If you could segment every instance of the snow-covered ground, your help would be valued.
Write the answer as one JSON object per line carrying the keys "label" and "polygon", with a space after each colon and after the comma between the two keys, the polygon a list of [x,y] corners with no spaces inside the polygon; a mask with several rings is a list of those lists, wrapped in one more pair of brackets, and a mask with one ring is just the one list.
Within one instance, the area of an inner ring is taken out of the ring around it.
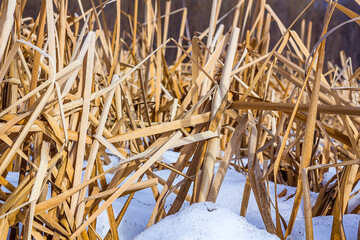
{"label": "snow-covered ground", "polygon": [[222,207],[210,202],[204,202],[200,203],[197,203],[185,208],[177,214],[169,216],[140,234],[134,239],[139,240],[161,240],[175,239],[179,240],[198,239],[216,240],[221,239],[239,239],[256,240],[261,239],[274,240],[278,239],[278,237],[258,228],[251,224],[244,218],[224,207]]}
{"label": "snow-covered ground", "polygon": [[[120,239],[128,240],[136,238],[137,240],[160,239],[256,239],[277,239],[277,237],[266,232],[264,225],[253,194],[251,194],[246,216],[246,219],[239,216],[240,208],[246,177],[232,168],[230,168],[226,175],[215,204],[209,202],[190,205],[186,201],[181,211],[173,216],[169,216],[153,226],[145,230],[152,211],[155,205],[155,201],[151,189],[145,189],[136,193],[118,229]],[[317,240],[326,240],[330,239],[332,220],[332,216],[313,217],[313,223],[315,238]],[[278,199],[280,213],[287,222],[289,219],[294,199],[293,195],[296,189],[292,187],[281,185],[277,185],[277,192],[278,194],[286,188],[287,192],[285,196]],[[344,216],[344,228],[347,239],[356,239],[360,216],[348,214]],[[305,239],[305,228],[303,210],[302,205],[299,210],[292,234],[288,239],[298,240]],[[98,218],[96,231],[101,237],[105,236],[109,229],[107,215],[105,210]],[[127,195],[116,200],[112,205],[115,213],[117,215],[126,201]],[[175,162],[179,156],[178,153],[168,151],[163,156],[163,161],[168,163]],[[18,173],[9,173],[6,179],[14,185],[17,186],[18,177]],[[170,194],[167,199],[165,205],[165,211],[169,209],[176,196],[175,194]],[[155,172],[158,176],[166,180],[170,173],[169,169]],[[274,184],[269,182],[271,198],[274,202]],[[355,197],[350,201],[349,206],[356,205],[359,201],[359,197]],[[105,170],[115,165],[118,161],[113,157],[113,162],[109,165],[104,167]],[[311,193],[312,204],[316,201],[317,193]],[[335,173],[331,168],[331,172],[326,174],[324,177],[329,178]],[[106,176],[108,182],[112,179],[112,173]],[[181,176],[175,180],[174,184],[182,180]],[[273,208],[272,214],[275,222],[275,212]],[[157,189],[162,190],[162,185],[159,184]],[[354,192],[360,188],[359,183]],[[2,190],[6,190],[2,186]]]}
{"label": "snow-covered ground", "polygon": [[[216,204],[207,203],[197,204],[190,206],[186,201],[180,213],[168,217],[148,229],[144,232],[152,211],[155,205],[155,201],[151,189],[145,189],[136,193],[129,207],[119,228],[119,234],[121,239],[133,239],[135,236],[137,240],[156,239],[234,239],[232,236],[238,236],[235,239],[272,239],[277,237],[265,233],[265,228],[253,194],[251,194],[249,205],[247,210],[246,219],[239,217],[240,208],[246,177],[232,168],[230,168],[227,173],[217,199]],[[330,239],[332,220],[332,216],[314,217],[313,222],[315,240],[326,240]],[[280,212],[286,221],[289,219],[294,199],[293,195],[297,189],[293,187],[278,185],[277,190],[278,194],[286,188],[287,192],[285,196],[278,199]],[[347,239],[356,239],[359,220],[360,216],[348,214],[344,216],[344,226]],[[288,239],[292,239],[296,240],[305,239],[305,233],[303,208],[301,205],[292,234]],[[97,230],[103,237],[107,232],[109,228],[107,222],[107,216],[104,212],[98,220],[98,225]],[[178,153],[169,151],[163,155],[163,162],[172,163],[176,161],[178,157]],[[120,211],[127,198],[122,196],[113,204],[116,214]],[[170,173],[169,170],[156,171],[157,175],[166,180]],[[175,198],[175,194],[170,194],[165,205],[166,210],[170,209],[171,204]],[[274,184],[269,182],[271,198],[274,202]],[[311,199],[313,203],[316,201],[317,193],[311,193]],[[329,177],[334,174],[333,169],[330,169]],[[216,211],[209,212],[207,208],[216,209]],[[183,179],[179,176],[174,184]],[[158,187],[160,192],[163,188],[159,183]],[[275,221],[275,212],[273,208],[272,214]],[[354,197],[350,202],[357,201]],[[243,226],[240,230],[238,226]]]}

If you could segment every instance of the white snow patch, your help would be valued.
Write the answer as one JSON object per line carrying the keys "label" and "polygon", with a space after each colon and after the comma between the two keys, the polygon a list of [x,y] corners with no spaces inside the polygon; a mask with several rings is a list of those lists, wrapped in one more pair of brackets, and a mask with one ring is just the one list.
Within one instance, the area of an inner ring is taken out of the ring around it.
{"label": "white snow patch", "polygon": [[277,235],[273,235],[264,230],[259,229],[252,225],[244,218],[225,208],[221,207],[209,202],[204,202],[200,203],[197,203],[185,208],[176,214],[167,217],[158,223],[143,232],[134,239],[137,240],[168,240],[166,239],[179,240],[196,239],[200,240],[235,239],[243,239],[252,240],[265,239],[269,240],[274,239],[278,239]]}
{"label": "white snow patch", "polygon": [[[15,187],[19,186],[18,185],[19,177],[19,172],[8,172],[6,177],[5,179],[11,184]],[[3,184],[0,189],[6,193],[10,193],[10,192]]]}
{"label": "white snow patch", "polygon": [[168,151],[166,152],[161,156],[165,159],[162,161],[169,164],[172,163],[176,163],[176,162],[180,155],[180,153],[172,151]]}
{"label": "white snow patch", "polygon": [[[315,217],[312,219],[313,223],[313,227],[314,237],[315,240],[327,240],[331,239],[331,235],[333,216],[321,216],[319,217]],[[345,214],[343,217],[343,223],[345,234],[347,239],[356,239],[357,235],[358,228],[358,224],[360,219],[360,215],[350,214]],[[305,228],[305,220],[300,220],[295,224],[291,235],[291,239],[295,240],[306,239]]]}

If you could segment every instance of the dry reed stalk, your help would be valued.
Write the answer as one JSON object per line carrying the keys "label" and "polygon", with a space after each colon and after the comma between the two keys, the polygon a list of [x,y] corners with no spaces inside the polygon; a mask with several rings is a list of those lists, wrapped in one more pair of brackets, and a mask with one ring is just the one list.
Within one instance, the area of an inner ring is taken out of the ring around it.
{"label": "dry reed stalk", "polygon": [[[81,178],[84,158],[86,139],[87,132],[88,126],[90,107],[90,102],[92,81],[94,58],[95,36],[95,32],[90,32],[89,35],[91,39],[89,46],[89,50],[86,59],[87,63],[86,64],[86,74],[83,80],[84,82],[84,87],[83,91],[84,101],[82,109],[82,113],[80,122],[79,127],[79,140],[77,144],[76,158],[74,166],[74,172],[73,185],[75,186],[81,183]],[[75,213],[75,209],[78,203],[78,194],[75,194],[72,199],[71,205],[71,209],[73,214]]]}
{"label": "dry reed stalk", "polygon": [[[213,120],[217,111],[219,110],[221,104],[224,100],[227,94],[231,81],[230,75],[234,60],[235,55],[235,51],[237,44],[239,36],[240,31],[238,28],[234,28],[231,33],[227,56],[225,60],[222,76],[219,87],[215,93],[215,97],[212,104],[211,115],[211,120]],[[211,187],[211,182],[213,175],[215,160],[218,155],[219,145],[219,138],[213,138],[208,141],[208,145],[206,153],[205,153],[203,170],[201,176],[201,180],[198,201],[206,201]],[[217,126],[215,132],[219,133],[219,129]]]}
{"label": "dry reed stalk", "polygon": [[[310,165],[313,146],[313,142],[316,120],[320,88],[321,77],[323,69],[325,52],[325,41],[319,46],[319,53],[317,65],[315,73],[314,83],[313,88],[311,93],[310,104],[305,130],[304,143],[300,165],[302,170]],[[306,171],[300,174],[299,176],[293,209],[291,214],[290,223],[287,230],[287,234],[290,234],[293,226],[294,218],[297,213],[303,191],[302,178]],[[311,205],[309,201],[309,193],[306,193],[304,201],[307,205],[304,205],[305,216],[306,232],[306,239],[313,239],[312,216],[311,212],[308,211],[311,210]],[[326,17],[326,20],[324,24],[322,35],[324,35],[327,31],[327,27],[329,23],[332,13],[329,7]],[[308,189],[308,186],[305,182],[304,186]],[[307,189],[305,190],[311,191]]]}

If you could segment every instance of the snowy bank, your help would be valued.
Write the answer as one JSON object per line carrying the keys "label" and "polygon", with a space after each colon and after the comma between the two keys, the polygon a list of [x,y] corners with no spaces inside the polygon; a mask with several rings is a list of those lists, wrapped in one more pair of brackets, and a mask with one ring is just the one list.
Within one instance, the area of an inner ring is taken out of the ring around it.
{"label": "snowy bank", "polygon": [[266,240],[278,239],[277,235],[273,235],[264,230],[256,228],[255,226],[249,223],[246,219],[231,211],[225,208],[209,202],[205,202],[201,203],[197,203],[183,209],[179,213],[167,217],[158,223],[144,231],[135,238],[137,240],[166,240],[170,239],[174,240],[201,239],[207,240],[230,239],[245,239],[249,240],[268,239]]}
{"label": "snowy bank", "polygon": [[[278,238],[266,232],[254,195],[251,193],[248,207],[245,219],[239,216],[240,208],[246,180],[246,176],[238,172],[231,166],[226,175],[215,205],[210,203],[194,204],[190,207],[188,202],[185,202],[181,211],[177,215],[167,217],[155,225],[146,230],[145,229],[155,204],[153,194],[150,188],[136,192],[118,229],[120,239],[131,240],[138,235],[137,239],[231,239],[231,234],[237,234],[235,239],[244,239],[242,236],[248,229],[252,229],[250,236],[246,235],[246,239],[278,239]],[[280,213],[287,222],[290,217],[291,209],[293,204],[296,188],[278,184],[278,194],[286,188],[286,194],[282,197],[278,198]],[[325,240],[330,239],[332,219],[332,216],[313,217],[313,223],[315,240]],[[301,240],[306,239],[305,234],[305,227],[303,211],[303,206],[301,206],[297,215],[294,227],[291,235],[287,240]],[[357,229],[360,217],[359,215],[354,215],[346,214],[344,217],[344,228],[347,239],[356,239],[357,235]],[[98,218],[96,230],[103,239],[110,228],[107,215],[105,210]],[[117,215],[126,201],[128,196],[124,196],[114,201],[113,205],[114,213]],[[179,154],[175,152],[169,151],[163,155],[163,161],[169,163],[176,161]],[[168,197],[164,205],[165,211],[168,211],[176,196],[173,192]],[[155,171],[160,178],[167,179],[170,173],[169,170]],[[273,182],[269,182],[269,188],[272,201],[274,201],[275,195]],[[316,200],[317,193],[311,192],[311,199],[313,205]],[[113,159],[113,164],[103,167],[106,169],[117,163],[117,159]],[[106,177],[109,182],[114,175],[109,173]],[[178,177],[173,184],[176,184],[183,179]],[[272,216],[275,222],[275,211],[272,207]],[[269,234],[258,237],[258,232]],[[353,193],[360,188],[359,183],[353,191]],[[210,212],[206,209],[213,209],[214,207],[216,211]],[[162,186],[159,184],[157,189],[162,190]],[[350,200],[355,202],[359,200],[354,198]],[[192,194],[192,188],[190,188],[188,193]],[[217,170],[218,165],[217,163],[214,170]],[[144,180],[147,179],[145,175]]]}

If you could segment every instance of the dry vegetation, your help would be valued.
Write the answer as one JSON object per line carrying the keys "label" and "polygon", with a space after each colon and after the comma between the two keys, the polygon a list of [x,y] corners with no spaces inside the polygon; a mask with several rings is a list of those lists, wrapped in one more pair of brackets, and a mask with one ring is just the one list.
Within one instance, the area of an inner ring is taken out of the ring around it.
{"label": "dry vegetation", "polygon": [[[33,19],[22,16],[27,0],[3,0],[1,6],[0,34],[0,133],[0,183],[7,191],[0,190],[0,239],[23,239],[97,239],[96,222],[100,213],[106,211],[111,229],[104,239],[118,239],[117,229],[136,191],[151,187],[156,202],[148,226],[179,210],[184,202],[215,201],[229,165],[248,176],[240,213],[245,217],[248,204],[257,204],[267,230],[283,239],[291,233],[297,211],[303,198],[307,239],[313,239],[312,216],[333,215],[332,233],[333,239],[345,239],[341,216],[346,213],[352,190],[359,180],[360,138],[359,77],[360,69],[354,71],[350,59],[340,52],[342,63],[340,67],[324,61],[326,38],[331,31],[327,27],[334,11],[341,11],[359,24],[360,20],[354,12],[330,0],[323,25],[322,37],[314,46],[310,44],[312,24],[301,17],[313,5],[313,0],[293,22],[301,22],[300,34],[285,27],[265,0],[240,0],[227,15],[219,16],[222,0],[213,0],[209,28],[191,39],[184,37],[187,9],[170,9],[171,0],[166,1],[165,13],[160,11],[160,1],[146,0],[146,22],[138,21],[138,0],[135,0],[135,12],[127,13],[121,10],[121,0],[96,3],[88,10],[82,8],[82,16],[71,16],[67,10],[67,0],[43,0],[37,17]],[[268,196],[268,181],[297,187],[291,218],[284,220],[279,212],[277,200],[273,203]],[[178,39],[168,39],[169,19],[175,14],[183,14]],[[181,152],[176,164],[162,163],[161,155],[171,149]],[[116,13],[114,29],[110,29],[103,12],[104,7],[112,7]],[[114,214],[112,203],[121,196],[129,196],[119,215]],[[271,31],[280,31],[283,35],[272,49],[269,45]],[[178,195],[167,213],[164,208],[164,203],[170,192]],[[17,188],[6,179],[9,172],[20,172]],[[328,168],[336,168],[336,173],[329,182],[323,183],[323,177]],[[177,49],[175,62],[167,62],[167,48]],[[169,169],[171,173],[168,179],[161,179],[155,172],[160,169]],[[126,16],[131,32],[122,32],[121,15]],[[102,167],[109,164],[115,155],[121,162],[105,172]],[[222,18],[231,18],[234,23],[230,30],[221,25]],[[310,191],[319,192],[316,204],[311,208]],[[251,190],[255,195],[256,203],[248,203]],[[105,174],[114,173],[111,182],[106,183]],[[271,207],[276,209],[276,222],[271,217]],[[214,162],[220,162],[219,170],[214,173]],[[182,179],[179,184],[173,185],[176,176]],[[358,214],[360,210],[360,203],[352,212]],[[157,184],[164,185],[162,191],[158,191]],[[52,198],[46,198],[48,191]]]}

